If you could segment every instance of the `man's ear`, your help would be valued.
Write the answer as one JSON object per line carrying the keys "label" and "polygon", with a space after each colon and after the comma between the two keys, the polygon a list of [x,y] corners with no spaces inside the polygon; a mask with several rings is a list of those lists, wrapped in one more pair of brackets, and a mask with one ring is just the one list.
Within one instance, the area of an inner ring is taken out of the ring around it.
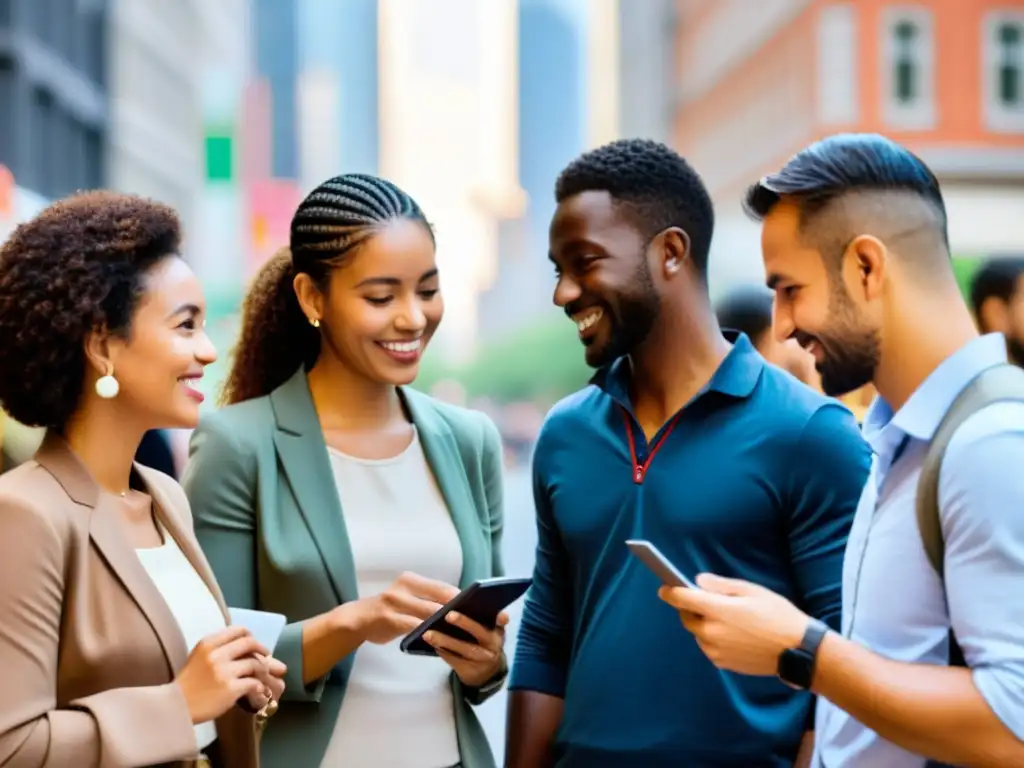
{"label": "man's ear", "polygon": [[844,253],[844,273],[849,283],[859,292],[862,299],[866,301],[881,297],[888,267],[888,251],[885,245],[876,237],[869,235],[861,235],[852,240]]}
{"label": "man's ear", "polygon": [[661,256],[661,270],[666,279],[671,279],[681,272],[686,264],[690,260],[691,246],[689,235],[683,230],[677,227],[672,227],[662,232],[658,237],[662,239]]}

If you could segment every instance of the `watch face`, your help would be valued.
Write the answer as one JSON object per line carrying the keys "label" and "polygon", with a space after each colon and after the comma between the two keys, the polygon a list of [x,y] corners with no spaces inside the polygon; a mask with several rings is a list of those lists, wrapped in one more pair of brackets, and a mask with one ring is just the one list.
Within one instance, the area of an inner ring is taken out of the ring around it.
{"label": "watch face", "polygon": [[783,652],[779,657],[778,670],[778,675],[784,682],[805,690],[809,686],[813,667],[813,659],[810,655],[799,649],[791,649]]}

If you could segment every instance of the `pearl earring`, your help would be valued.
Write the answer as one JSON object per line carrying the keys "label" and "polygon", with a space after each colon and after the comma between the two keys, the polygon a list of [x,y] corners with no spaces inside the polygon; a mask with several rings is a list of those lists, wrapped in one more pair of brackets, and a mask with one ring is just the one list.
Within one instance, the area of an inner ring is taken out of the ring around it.
{"label": "pearl earring", "polygon": [[113,374],[113,366],[109,364],[108,372],[97,380],[95,384],[95,390],[98,396],[104,399],[112,399],[116,397],[119,392],[119,383]]}
{"label": "pearl earring", "polygon": [[311,326],[315,328],[319,328],[320,324],[320,323],[319,319],[314,318],[309,321]]}

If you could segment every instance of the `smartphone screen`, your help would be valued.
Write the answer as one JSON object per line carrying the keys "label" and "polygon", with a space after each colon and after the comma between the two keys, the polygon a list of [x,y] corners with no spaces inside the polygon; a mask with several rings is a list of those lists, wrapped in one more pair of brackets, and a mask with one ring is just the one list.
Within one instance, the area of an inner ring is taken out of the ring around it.
{"label": "smartphone screen", "polygon": [[667,586],[697,588],[695,584],[678,570],[651,542],[644,540],[627,540],[626,544],[632,553],[637,557]]}

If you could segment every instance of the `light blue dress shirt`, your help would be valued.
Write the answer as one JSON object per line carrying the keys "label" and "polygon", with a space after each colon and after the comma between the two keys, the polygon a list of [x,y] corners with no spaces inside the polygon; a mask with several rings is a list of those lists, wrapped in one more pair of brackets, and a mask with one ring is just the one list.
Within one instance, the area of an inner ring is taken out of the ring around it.
{"label": "light blue dress shirt", "polygon": [[[945,545],[945,588],[928,562],[918,530],[915,509],[917,483],[928,444],[953,400],[980,371],[1007,360],[1003,335],[991,334],[974,340],[942,363],[895,414],[885,401],[877,398],[866,415],[863,431],[875,454],[871,472],[859,503],[845,555],[843,578],[843,635],[880,654],[901,662],[946,665],[948,658],[948,631],[952,627],[972,672],[975,685],[998,718],[1024,741],[1024,403],[997,403],[977,413],[962,425],[949,444],[940,475],[939,496]],[[833,768],[921,768],[927,761],[887,741],[823,698],[819,698],[816,719],[817,765]]]}

